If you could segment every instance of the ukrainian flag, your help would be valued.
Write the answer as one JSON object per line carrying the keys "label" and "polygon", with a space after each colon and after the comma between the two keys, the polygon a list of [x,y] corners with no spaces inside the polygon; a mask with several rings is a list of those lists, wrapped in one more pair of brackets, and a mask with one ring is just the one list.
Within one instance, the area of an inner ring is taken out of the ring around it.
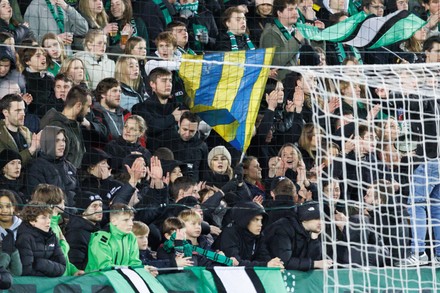
{"label": "ukrainian flag", "polygon": [[238,150],[245,152],[250,143],[254,126],[270,69],[260,65],[271,65],[274,52],[274,48],[246,51],[221,52],[203,55],[184,55],[179,71],[180,76],[184,82],[186,91],[191,98],[191,111],[196,113],[222,137]]}

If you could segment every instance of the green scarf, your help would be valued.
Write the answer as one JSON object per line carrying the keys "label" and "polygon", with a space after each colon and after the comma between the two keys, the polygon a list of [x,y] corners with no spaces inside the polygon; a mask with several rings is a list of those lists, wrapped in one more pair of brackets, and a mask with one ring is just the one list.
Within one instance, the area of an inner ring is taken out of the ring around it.
{"label": "green scarf", "polygon": [[[237,51],[239,50],[236,39],[235,35],[232,32],[228,31],[227,33],[230,39],[231,45],[231,51]],[[246,37],[246,42],[249,49],[250,50],[255,50],[255,47],[247,34],[244,34],[245,39]]]}
{"label": "green scarf", "polygon": [[183,48],[179,46],[177,49],[183,54],[198,55],[190,48],[189,48],[186,50]]}
{"label": "green scarf", "polygon": [[57,6],[57,12],[56,14],[54,8],[50,0],[45,0],[50,12],[54,18],[61,33],[64,33],[64,13],[61,7],[59,6]]}
{"label": "green scarf", "polygon": [[200,2],[196,1],[192,3],[182,4],[178,2],[177,1],[174,5],[175,10],[178,12],[182,11],[183,10],[189,10],[193,12],[195,14],[197,14],[199,3]]}
{"label": "green scarf", "polygon": [[274,22],[275,24],[287,40],[289,40],[293,37],[292,36],[287,30],[280,22],[276,17],[274,20]]}
{"label": "green scarf", "polygon": [[[336,42],[336,47],[335,51],[337,55],[339,63],[342,64],[342,63],[347,56],[345,52],[345,51],[344,47],[342,43],[338,42],[337,44]],[[355,58],[358,60],[359,64],[363,64],[362,58],[357,48],[353,47],[354,46],[349,46],[349,48],[352,52]]]}
{"label": "green scarf", "polygon": [[182,246],[175,246],[175,242],[176,232],[174,232],[169,239],[165,241],[163,246],[164,250],[168,253],[172,252],[173,248],[178,251],[183,251],[185,257],[192,257],[194,251],[195,252],[204,256],[212,261],[230,266],[233,266],[233,261],[229,258],[221,254],[212,251],[206,250],[197,246],[192,245],[185,240],[182,240]]}

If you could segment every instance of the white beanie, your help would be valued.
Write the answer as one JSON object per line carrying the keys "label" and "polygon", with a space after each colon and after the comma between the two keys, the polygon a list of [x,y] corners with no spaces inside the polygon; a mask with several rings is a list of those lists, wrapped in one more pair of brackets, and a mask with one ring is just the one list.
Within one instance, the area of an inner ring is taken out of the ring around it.
{"label": "white beanie", "polygon": [[208,154],[207,161],[208,159],[208,165],[210,165],[213,158],[217,155],[222,155],[226,156],[227,160],[229,161],[229,165],[233,164],[232,163],[231,160],[232,162],[231,156],[228,150],[223,146],[218,146],[211,149],[211,150]]}
{"label": "white beanie", "polygon": [[263,4],[269,4],[273,6],[273,0],[255,0],[255,5],[256,7]]}

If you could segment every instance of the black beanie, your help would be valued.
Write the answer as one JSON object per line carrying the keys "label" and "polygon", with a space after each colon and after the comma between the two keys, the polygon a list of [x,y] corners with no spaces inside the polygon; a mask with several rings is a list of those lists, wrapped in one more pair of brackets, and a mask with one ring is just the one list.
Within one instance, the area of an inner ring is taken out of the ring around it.
{"label": "black beanie", "polygon": [[[108,160],[112,157],[111,156],[102,150],[96,148],[92,148],[85,153],[82,160],[82,169],[86,169],[95,165],[104,160]],[[109,164],[110,166],[110,162],[108,162]]]}
{"label": "black beanie", "polygon": [[78,213],[81,214],[94,202],[97,201],[101,201],[102,203],[102,199],[99,194],[88,191],[84,191],[77,193],[75,197],[75,205],[78,209]]}
{"label": "black beanie", "polygon": [[0,170],[2,170],[10,161],[15,160],[17,159],[22,160],[22,158],[20,154],[12,150],[8,149],[4,149],[4,150],[0,152]]}

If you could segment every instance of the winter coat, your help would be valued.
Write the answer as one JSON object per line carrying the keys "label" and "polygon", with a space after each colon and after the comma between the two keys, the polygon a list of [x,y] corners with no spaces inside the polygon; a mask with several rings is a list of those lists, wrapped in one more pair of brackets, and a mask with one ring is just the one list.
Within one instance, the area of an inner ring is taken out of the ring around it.
{"label": "winter coat", "polygon": [[285,268],[288,270],[298,270],[307,271],[314,268],[314,260],[322,260],[322,255],[321,242],[319,237],[316,239],[311,239],[310,234],[295,217],[281,218],[265,229],[265,241],[271,257],[279,257],[284,263]]}
{"label": "winter coat", "polygon": [[36,114],[41,119],[45,114],[46,105],[49,103],[49,97],[54,87],[54,79],[53,75],[47,72],[30,72],[27,66],[22,73],[25,79],[26,83],[26,92],[32,95],[33,99],[32,103],[29,105],[28,110],[30,114]]}
{"label": "winter coat", "polygon": [[2,18],[0,21],[0,32],[6,32],[13,35],[16,44],[21,44],[23,40],[28,39],[34,39],[34,36],[32,32],[29,26],[29,28],[22,24],[19,24],[16,26],[10,23],[9,26]]}
{"label": "winter coat", "polygon": [[5,81],[10,81],[18,84],[22,92],[26,92],[26,85],[25,80],[23,76],[17,69],[17,63],[16,56],[8,46],[0,46],[0,60],[4,60],[5,59],[9,60],[11,64],[9,72],[3,77],[0,77],[0,85]]}
{"label": "winter coat", "polygon": [[142,265],[139,256],[139,250],[136,237],[132,232],[128,233],[123,232],[110,223],[105,229],[98,232],[93,233],[90,242],[88,250],[88,263],[86,268],[86,272],[105,269],[109,269],[115,266],[137,266]]}
{"label": "winter coat", "polygon": [[31,145],[32,139],[32,134],[27,127],[23,126],[18,127],[19,131],[26,141],[27,145],[21,146],[21,148],[25,148],[20,152],[19,149],[14,139],[8,130],[5,124],[5,120],[0,120],[0,152],[5,149],[9,149],[14,151],[19,152],[22,158],[23,165],[25,165],[31,160],[32,156],[28,149]]}
{"label": "winter coat", "polygon": [[142,103],[144,101],[144,97],[139,93],[131,87],[121,82],[121,91],[122,89],[121,96],[121,102],[120,106],[124,109],[131,112],[133,106],[138,103]]}
{"label": "winter coat", "polygon": [[24,189],[23,178],[20,177],[16,180],[11,180],[7,178],[2,174],[1,176],[0,174],[0,189],[6,189],[11,191],[14,193],[17,203],[21,204],[28,203],[26,202],[30,199],[30,195],[24,194],[26,193]]}
{"label": "winter coat", "polygon": [[104,124],[109,132],[109,136],[108,139],[109,141],[122,135],[122,133],[124,126],[124,122],[126,118],[130,115],[130,111],[126,110],[121,107],[116,108],[115,112],[109,111],[103,107],[99,102],[95,102],[92,110],[98,120],[99,121]]}
{"label": "winter coat", "polygon": [[67,138],[67,144],[65,153],[66,155],[66,159],[70,162],[77,168],[81,168],[82,159],[85,152],[85,147],[81,129],[80,124],[75,120],[70,120],[60,112],[52,108],[44,116],[41,120],[41,127],[43,128],[48,125],[61,127],[65,130],[65,134]]}
{"label": "winter coat", "polygon": [[[231,41],[229,35],[225,32],[220,32],[216,41],[216,50],[219,51],[225,52],[226,51],[232,51],[231,45]],[[246,41],[246,37],[244,35],[238,36],[240,35],[235,35],[236,40],[237,44],[238,50],[250,50]]]}
{"label": "winter coat", "polygon": [[262,203],[267,212],[269,217],[268,218],[267,226],[283,218],[289,217],[293,217],[297,214],[294,211],[295,205],[293,196],[289,195],[276,195],[276,198],[273,200],[267,200]]}
{"label": "winter coat", "polygon": [[102,79],[109,77],[114,77],[115,67],[115,63],[113,60],[109,59],[107,55],[103,55],[99,63],[90,52],[85,51],[81,52],[77,52],[74,56],[84,61],[85,68],[89,76],[92,89],[96,89],[97,86]]}
{"label": "winter coat", "polygon": [[134,152],[138,152],[142,154],[143,157],[148,159],[152,157],[150,151],[143,147],[139,142],[131,143],[124,140],[122,135],[106,144],[104,151],[111,155],[112,159],[110,163],[113,170],[120,170],[123,166],[122,167],[123,160],[126,156]]}
{"label": "winter coat", "polygon": [[23,222],[19,227],[17,235],[16,246],[19,251],[23,268],[23,276],[36,276],[57,277],[62,276],[66,268],[66,261],[57,239],[52,229],[46,232],[32,226],[28,223]]}
{"label": "winter coat", "polygon": [[72,264],[73,264],[79,269],[84,270],[87,264],[88,260],[88,248],[90,240],[92,233],[100,231],[100,225],[87,220],[80,216],[71,216],[66,226],[65,231],[65,237],[67,241],[70,245],[69,258]]}

